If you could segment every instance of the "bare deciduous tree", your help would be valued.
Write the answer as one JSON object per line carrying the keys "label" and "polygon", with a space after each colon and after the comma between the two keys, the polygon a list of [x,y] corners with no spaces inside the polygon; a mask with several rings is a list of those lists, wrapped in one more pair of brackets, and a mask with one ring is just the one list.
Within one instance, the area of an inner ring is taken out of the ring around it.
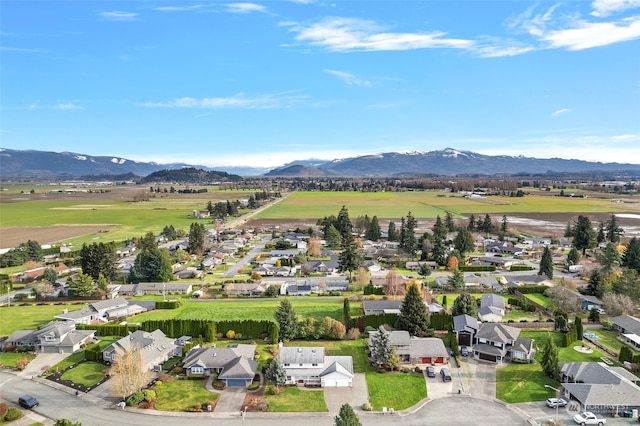
{"label": "bare deciduous tree", "polygon": [[357,269],[356,278],[356,283],[359,289],[361,289],[368,285],[370,281],[370,274],[369,270],[365,267],[361,267]]}
{"label": "bare deciduous tree", "polygon": [[402,278],[400,274],[394,268],[387,273],[386,277],[385,288],[384,287],[385,294],[392,296],[394,298],[400,295],[400,296],[404,295],[405,291]]}
{"label": "bare deciduous tree", "polygon": [[114,396],[125,398],[133,393],[141,390],[150,380],[150,375],[143,365],[142,354],[142,349],[137,348],[129,350],[117,357],[111,369],[111,391]]}
{"label": "bare deciduous tree", "polygon": [[602,299],[606,313],[611,316],[617,316],[625,314],[634,314],[637,308],[636,304],[629,296],[621,294],[611,293],[606,293]]}
{"label": "bare deciduous tree", "polygon": [[322,247],[321,238],[319,237],[312,237],[308,239],[307,248],[307,255],[313,257],[318,257],[321,255],[322,251]]}

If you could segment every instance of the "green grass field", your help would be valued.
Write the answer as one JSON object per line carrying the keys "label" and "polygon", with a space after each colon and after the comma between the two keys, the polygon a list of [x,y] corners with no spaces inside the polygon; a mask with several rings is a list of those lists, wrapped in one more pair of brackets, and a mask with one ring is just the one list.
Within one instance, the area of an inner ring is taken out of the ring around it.
{"label": "green grass field", "polygon": [[65,308],[71,311],[84,308],[85,304],[78,305],[70,304],[57,305],[53,304],[45,305],[29,305],[25,306],[13,305],[10,307],[6,306],[0,307],[0,336],[7,336],[16,330],[25,329],[35,329],[53,320],[53,316],[62,313]]}
{"label": "green grass field", "polygon": [[7,352],[0,352],[0,365],[15,368],[16,366],[16,361],[25,357],[30,361],[28,362],[32,361],[36,357],[32,354],[27,353]]}
{"label": "green grass field", "polygon": [[529,196],[520,198],[502,197],[490,197],[475,199],[468,199],[456,194],[437,192],[419,192],[373,193],[349,192],[297,192],[273,206],[266,209],[257,215],[258,218],[269,219],[302,219],[319,218],[337,214],[343,205],[347,207],[351,218],[366,215],[382,218],[402,218],[410,211],[415,218],[434,218],[439,214],[442,218],[449,210],[455,217],[473,213],[527,213],[534,212],[563,213],[567,212],[574,213],[582,212],[587,213],[636,211],[631,207],[606,200],[591,198],[574,198],[539,196]]}
{"label": "green grass field", "polygon": [[61,377],[62,380],[69,380],[74,383],[83,385],[89,387],[91,387],[97,384],[104,379],[105,375],[101,372],[106,369],[105,365],[95,362],[84,362],[73,368],[66,371]]}
{"label": "green grass field", "polygon": [[[151,319],[155,320],[175,318],[186,319],[211,319],[216,321],[231,320],[236,320],[240,321],[249,319],[262,320],[274,320],[273,315],[280,303],[279,299],[262,299],[242,300],[232,299],[230,300],[219,300],[203,302],[192,301],[175,310],[157,310],[145,313],[129,318],[129,322],[140,322]],[[310,297],[301,297],[299,298],[291,298],[292,305],[299,318],[311,317],[320,320],[327,316],[342,321],[343,298],[337,298],[329,300]],[[360,310],[359,304],[353,303],[351,307],[354,316]]]}
{"label": "green grass field", "polygon": [[426,384],[423,376],[398,372],[390,373],[366,372],[366,377],[367,385],[371,403],[374,410],[380,411],[384,407],[392,408],[397,411],[411,407],[427,396]]}
{"label": "green grass field", "polygon": [[550,308],[552,303],[553,303],[552,299],[551,299],[543,294],[525,294],[525,297],[545,307],[546,308]]}
{"label": "green grass field", "polygon": [[286,388],[277,395],[264,395],[264,397],[269,403],[268,412],[327,412],[328,408],[324,399],[324,391],[319,389],[303,389],[294,386]]}

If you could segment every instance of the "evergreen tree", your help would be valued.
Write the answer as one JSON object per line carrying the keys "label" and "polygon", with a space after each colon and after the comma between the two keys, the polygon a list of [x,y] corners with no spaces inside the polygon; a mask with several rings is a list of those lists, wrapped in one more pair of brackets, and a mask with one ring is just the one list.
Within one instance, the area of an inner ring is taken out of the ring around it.
{"label": "evergreen tree", "polygon": [[590,311],[588,319],[591,322],[599,322],[600,320],[600,314],[597,308],[595,307],[593,307]]}
{"label": "evergreen tree", "polygon": [[89,297],[93,295],[96,289],[94,282],[91,276],[83,273],[79,273],[74,280],[69,277],[70,283],[68,291],[70,296],[75,297]]}
{"label": "evergreen tree", "polygon": [[394,242],[399,240],[399,234],[394,221],[390,221],[388,227],[388,241]]}
{"label": "evergreen tree", "polygon": [[487,214],[486,213],[482,226],[482,231],[488,234],[493,232],[495,228],[493,223],[489,215]]}
{"label": "evergreen tree", "polygon": [[344,403],[340,408],[339,414],[335,418],[334,426],[361,426],[361,423],[352,407],[348,403]]}
{"label": "evergreen tree", "polygon": [[277,386],[285,386],[287,378],[287,373],[285,368],[280,362],[277,357],[274,357],[267,368],[266,372],[265,372],[267,380]]}
{"label": "evergreen tree", "polygon": [[410,335],[415,336],[424,335],[429,327],[429,316],[424,302],[416,285],[410,285],[402,303],[401,310],[396,324],[396,328],[408,331]]}
{"label": "evergreen tree", "polygon": [[457,268],[455,268],[450,275],[447,280],[447,284],[454,289],[460,289],[464,287],[464,274]]}
{"label": "evergreen tree", "polygon": [[590,295],[594,296],[598,298],[602,298],[604,294],[605,290],[605,282],[604,277],[600,269],[594,269],[592,272],[587,286],[586,293]]}
{"label": "evergreen tree", "polygon": [[606,236],[607,240],[613,243],[619,243],[624,232],[623,228],[618,225],[617,218],[615,214],[611,214],[610,218],[607,222],[605,226]]}
{"label": "evergreen tree", "polygon": [[573,230],[573,240],[572,244],[577,250],[581,250],[584,256],[587,249],[595,248],[596,244],[596,234],[589,218],[580,214]]}
{"label": "evergreen tree", "polygon": [[605,233],[604,224],[601,222],[598,227],[598,230],[596,236],[596,241],[598,245],[599,245],[606,241],[606,237]]}
{"label": "evergreen tree", "polygon": [[297,335],[298,331],[298,325],[297,316],[292,306],[291,302],[287,299],[283,299],[280,303],[274,315],[274,317],[279,327],[279,335],[283,341],[293,340]]}
{"label": "evergreen tree", "polygon": [[[176,239],[177,237],[177,232],[173,226],[174,225],[169,225],[164,227],[162,232],[161,235],[168,239],[166,240],[172,241]],[[212,210],[209,211],[212,213]],[[211,202],[208,203],[211,204]]]}
{"label": "evergreen tree", "polygon": [[572,247],[567,256],[567,261],[568,265],[574,265],[578,264],[579,261],[581,256],[580,257],[580,252],[574,247]]}
{"label": "evergreen tree", "polygon": [[171,260],[168,254],[167,250],[156,247],[152,249],[146,249],[139,252],[130,271],[129,277],[129,281],[133,283],[146,282],[167,282],[173,280],[173,273]]}
{"label": "evergreen tree", "polygon": [[352,327],[351,313],[350,302],[348,298],[344,298],[343,307],[343,322],[344,326],[348,329]]}
{"label": "evergreen tree", "polygon": [[573,328],[575,329],[576,337],[577,340],[583,340],[583,335],[584,331],[582,323],[582,320],[580,316],[576,316],[575,319]]}
{"label": "evergreen tree", "polygon": [[349,280],[351,280],[352,273],[358,269],[363,264],[364,260],[357,246],[352,233],[343,234],[342,243],[342,249],[339,255],[339,266],[338,268],[340,272],[348,272]]}
{"label": "evergreen tree", "polygon": [[415,230],[417,223],[410,211],[406,218],[402,217],[402,223],[400,243],[400,248],[412,258],[414,259],[417,248],[417,241],[415,235]]}
{"label": "evergreen tree", "polygon": [[468,222],[467,229],[472,232],[476,230],[476,220],[474,215],[472,213],[471,215]]}
{"label": "evergreen tree", "polygon": [[447,234],[447,230],[441,219],[438,214],[433,229],[433,240],[432,255],[434,260],[438,265],[443,266],[446,264],[447,257],[446,254],[447,249],[445,241]]}
{"label": "evergreen tree", "polygon": [[473,251],[474,245],[473,238],[470,232],[467,228],[461,228],[454,239],[454,248],[460,252],[461,261],[463,260],[467,254]]}
{"label": "evergreen tree", "polygon": [[475,298],[469,294],[463,291],[454,301],[452,308],[452,315],[455,316],[465,314],[475,318],[477,317],[477,310],[478,306]]}
{"label": "evergreen tree", "polygon": [[378,218],[374,215],[366,231],[366,235],[365,236],[368,240],[375,241],[379,241],[381,238],[381,229],[380,224]]}
{"label": "evergreen tree", "polygon": [[43,276],[44,281],[50,284],[54,284],[58,278],[58,275],[55,269],[51,267],[49,267],[44,271]]}
{"label": "evergreen tree", "polygon": [[626,269],[613,281],[612,288],[614,293],[628,296],[630,298],[635,302],[640,302],[640,279],[638,276],[638,272],[634,269]]}
{"label": "evergreen tree", "polygon": [[390,333],[381,324],[378,328],[377,333],[370,333],[370,358],[372,363],[379,366],[383,365],[387,363],[391,354]]}
{"label": "evergreen tree", "polygon": [[538,275],[546,275],[549,279],[553,279],[553,261],[551,252],[549,248],[545,246],[540,263],[540,267]]}
{"label": "evergreen tree", "polygon": [[596,257],[598,261],[602,267],[604,273],[607,274],[611,273],[620,263],[621,258],[615,243],[609,242]]}
{"label": "evergreen tree", "polygon": [[89,245],[83,244],[80,253],[80,263],[83,273],[87,274],[95,280],[102,274],[107,280],[112,281],[118,277],[117,265],[118,257],[114,243],[101,243],[93,243]]}
{"label": "evergreen tree", "polygon": [[501,223],[501,226],[500,231],[502,239],[506,236],[508,229],[508,219],[506,215],[503,215]]}
{"label": "evergreen tree", "polygon": [[333,224],[331,224],[328,228],[326,233],[325,234],[325,239],[328,247],[337,247],[341,244],[342,238],[341,234]]}
{"label": "evergreen tree", "polygon": [[147,232],[143,237],[138,240],[136,249],[139,250],[152,249],[157,247],[157,242],[155,237],[153,233],[151,232]]}
{"label": "evergreen tree", "polygon": [[558,353],[558,350],[553,339],[549,333],[547,342],[544,347],[543,350],[541,363],[542,369],[545,375],[555,380],[557,380],[559,376]]}
{"label": "evergreen tree", "polygon": [[445,218],[445,222],[444,222],[448,232],[454,232],[455,230],[455,223],[453,217],[451,213],[447,211]]}
{"label": "evergreen tree", "polygon": [[189,230],[188,239],[189,248],[188,249],[191,254],[201,255],[204,251],[205,235],[205,229],[204,224],[198,223],[192,223]]}
{"label": "evergreen tree", "polygon": [[352,234],[353,230],[352,224],[350,220],[347,208],[343,205],[337,217],[335,227],[340,232],[342,239],[348,234]]}
{"label": "evergreen tree", "polygon": [[640,241],[637,237],[633,237],[626,246],[625,252],[622,257],[622,265],[628,268],[633,269],[640,273]]}

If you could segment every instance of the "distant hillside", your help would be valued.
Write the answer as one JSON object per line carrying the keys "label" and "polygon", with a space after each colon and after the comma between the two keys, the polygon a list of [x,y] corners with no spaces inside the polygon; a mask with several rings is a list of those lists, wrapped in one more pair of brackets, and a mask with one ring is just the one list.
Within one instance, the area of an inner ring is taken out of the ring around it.
{"label": "distant hillside", "polygon": [[541,159],[519,156],[492,156],[447,148],[443,150],[404,152],[391,152],[330,161],[318,164],[314,167],[305,166],[296,168],[298,162],[289,163],[286,167],[270,171],[266,176],[294,176],[297,170],[301,176],[342,176],[365,177],[403,177],[421,175],[511,175],[520,174],[571,173],[597,171],[640,171],[640,164],[603,163],[555,158],[549,159]]}
{"label": "distant hillside", "polygon": [[193,168],[183,168],[178,170],[163,170],[154,172],[140,180],[140,183],[174,182],[201,184],[209,184],[221,182],[236,182],[242,180],[242,177],[236,175],[232,175],[225,172],[209,171]]}

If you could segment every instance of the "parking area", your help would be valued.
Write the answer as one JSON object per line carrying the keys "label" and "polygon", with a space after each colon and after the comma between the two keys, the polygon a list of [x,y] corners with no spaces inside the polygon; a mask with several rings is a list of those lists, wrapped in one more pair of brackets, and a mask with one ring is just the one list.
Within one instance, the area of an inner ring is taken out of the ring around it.
{"label": "parking area", "polygon": [[338,413],[342,405],[347,402],[356,410],[361,410],[362,405],[366,402],[368,402],[368,390],[364,373],[355,373],[351,387],[328,387],[324,388],[324,395],[326,403],[330,413],[334,415]]}
{"label": "parking area", "polygon": [[458,383],[463,393],[467,393],[473,396],[484,396],[494,398],[496,397],[496,370],[499,366],[491,362],[478,360],[469,356],[470,357],[460,357],[461,364],[457,374],[459,382]]}
{"label": "parking area", "polygon": [[[427,389],[427,394],[429,398],[434,399],[450,396],[454,391],[454,384],[456,380],[456,366],[455,362],[443,366],[439,365],[433,366],[435,373],[435,377],[427,377],[427,366],[423,366]],[[441,374],[441,370],[443,367],[449,369],[453,381],[444,382]],[[456,388],[455,392],[457,392]]]}

